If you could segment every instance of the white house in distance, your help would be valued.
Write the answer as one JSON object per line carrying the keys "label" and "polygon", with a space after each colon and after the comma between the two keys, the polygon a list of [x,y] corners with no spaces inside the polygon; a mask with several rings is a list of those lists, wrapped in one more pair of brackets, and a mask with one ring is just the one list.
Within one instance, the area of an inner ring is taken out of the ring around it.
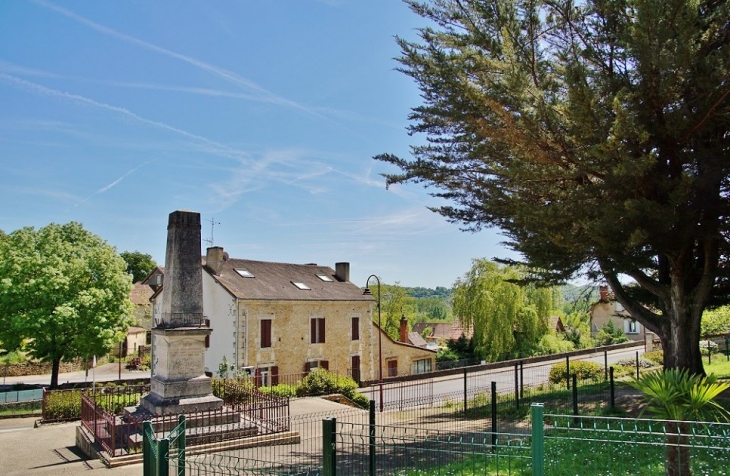
{"label": "white house in distance", "polygon": [[[390,377],[430,371],[435,368],[435,352],[411,344],[390,339],[372,320],[373,309],[377,309],[374,298],[349,280],[349,263],[337,263],[335,269],[314,264],[295,264],[233,259],[220,247],[211,247],[202,261],[204,315],[213,330],[205,356],[206,371],[215,374],[224,358],[237,369],[250,369],[266,384],[277,384],[279,376],[302,373],[321,367],[362,380],[378,380],[378,365],[382,362],[383,377]],[[159,319],[161,298],[164,289],[164,285],[152,297],[154,319]],[[377,344],[382,343],[382,353]]]}
{"label": "white house in distance", "polygon": [[[646,332],[643,326],[631,316],[615,298],[606,285],[599,288],[600,294],[600,298],[598,302],[594,304],[589,308],[591,329],[591,334],[595,337],[599,331],[609,320],[612,321],[615,327],[622,330],[630,340],[637,341],[643,341],[645,337]],[[652,337],[654,333],[650,333]]]}

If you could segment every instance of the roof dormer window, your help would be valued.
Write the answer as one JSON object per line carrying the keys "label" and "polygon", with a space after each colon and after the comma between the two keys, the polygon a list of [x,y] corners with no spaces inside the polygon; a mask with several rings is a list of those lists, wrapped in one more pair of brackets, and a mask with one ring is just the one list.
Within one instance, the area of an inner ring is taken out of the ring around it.
{"label": "roof dormer window", "polygon": [[330,277],[324,274],[316,274],[316,275],[321,281],[328,282],[333,282],[333,279]]}
{"label": "roof dormer window", "polygon": [[297,282],[291,281],[291,283],[299,289],[302,290],[311,290],[311,288],[305,284],[301,282]]}

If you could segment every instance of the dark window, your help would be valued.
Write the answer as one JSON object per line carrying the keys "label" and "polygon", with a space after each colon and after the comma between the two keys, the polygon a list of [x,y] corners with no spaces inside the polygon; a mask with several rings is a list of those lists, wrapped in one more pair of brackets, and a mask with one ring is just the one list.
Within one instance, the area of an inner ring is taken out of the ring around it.
{"label": "dark window", "polygon": [[355,382],[360,383],[361,378],[360,373],[360,356],[356,355],[351,357],[351,377]]}
{"label": "dark window", "polygon": [[359,317],[352,317],[351,322],[352,320],[352,331],[351,329],[352,336],[352,340],[355,341],[360,339],[359,332]]}
{"label": "dark window", "polygon": [[271,347],[271,323],[272,323],[271,319],[263,319],[259,322],[261,322],[261,348],[267,348]]}
{"label": "dark window", "polygon": [[325,343],[325,318],[312,318],[310,321],[310,343],[314,344],[317,343]]}
{"label": "dark window", "polygon": [[398,375],[398,364],[397,360],[391,360],[387,361],[387,367],[388,377],[394,377]]}

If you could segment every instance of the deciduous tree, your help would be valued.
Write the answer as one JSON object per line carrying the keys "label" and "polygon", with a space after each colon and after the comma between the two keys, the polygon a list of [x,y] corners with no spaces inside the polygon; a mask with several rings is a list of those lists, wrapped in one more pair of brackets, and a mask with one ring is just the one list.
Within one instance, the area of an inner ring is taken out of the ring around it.
{"label": "deciduous tree", "polygon": [[411,181],[436,188],[434,194],[450,202],[434,210],[472,231],[492,226],[502,228],[512,248],[547,281],[562,282],[583,272],[607,281],[619,302],[638,320],[662,339],[666,368],[682,367],[693,373],[703,373],[699,344],[700,320],[706,306],[727,301],[730,144],[730,3],[719,0],[547,0],[435,0],[425,3],[412,0],[406,2],[433,25],[421,29],[419,42],[399,38],[401,71],[413,78],[421,89],[423,104],[412,110],[410,133],[426,135],[426,143],[412,147],[413,160],[386,154],[375,157],[402,170],[386,176],[388,186]]}
{"label": "deciduous tree", "polygon": [[75,222],[63,225],[51,224],[38,230],[28,227],[0,236],[0,337],[6,348],[13,349],[24,343],[31,356],[52,363],[51,387],[57,387],[59,366],[62,360],[106,354],[131,321],[132,305],[130,300],[131,278],[125,271],[126,266],[113,247]]}
{"label": "deciduous tree", "polygon": [[149,274],[157,265],[151,255],[136,251],[125,251],[119,254],[127,265],[126,272],[133,275],[133,283],[139,282],[146,278]]}
{"label": "deciduous tree", "polygon": [[473,329],[472,345],[479,357],[493,361],[510,354],[531,355],[541,338],[547,331],[547,318],[554,309],[552,288],[538,288],[531,284],[521,286],[515,283],[524,278],[524,273],[515,267],[505,266],[486,260],[474,260],[471,270],[454,284],[454,311],[462,323]]}

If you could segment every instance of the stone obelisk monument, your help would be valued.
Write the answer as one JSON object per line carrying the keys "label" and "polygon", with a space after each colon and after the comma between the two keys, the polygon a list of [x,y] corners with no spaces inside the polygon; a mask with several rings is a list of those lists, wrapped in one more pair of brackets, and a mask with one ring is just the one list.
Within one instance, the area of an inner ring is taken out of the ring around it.
{"label": "stone obelisk monument", "polygon": [[162,301],[161,318],[152,330],[152,342],[154,359],[150,393],[142,399],[141,406],[147,411],[158,414],[179,413],[220,408],[224,402],[212,394],[211,379],[205,375],[204,357],[206,337],[213,331],[205,324],[203,305],[201,250],[201,222],[199,213],[188,211],[174,211],[169,217]]}

